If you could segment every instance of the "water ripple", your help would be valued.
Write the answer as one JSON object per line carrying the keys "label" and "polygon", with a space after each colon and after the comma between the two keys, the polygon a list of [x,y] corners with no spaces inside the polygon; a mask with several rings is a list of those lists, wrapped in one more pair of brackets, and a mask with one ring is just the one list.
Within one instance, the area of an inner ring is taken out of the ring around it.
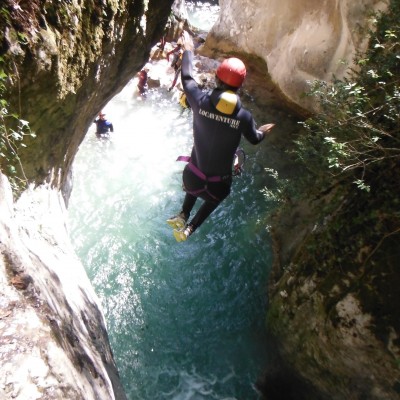
{"label": "water ripple", "polygon": [[270,263],[270,247],[268,233],[259,221],[266,208],[260,190],[265,182],[262,172],[262,153],[250,145],[245,147],[248,157],[244,174],[234,181],[232,194],[186,243],[176,243],[165,220],[179,210],[184,195],[181,189],[181,172],[184,165],[175,162],[176,156],[190,152],[192,136],[190,113],[183,114],[168,92],[153,92],[145,103],[132,99],[133,87],[128,85],[105,109],[116,130],[109,141],[97,140],[91,127],[81,146],[74,165],[74,187],[69,207],[71,236],[77,252],[84,264],[103,305],[114,354],[129,398],[142,400],[189,399],[250,400],[259,398],[253,386],[266,361],[264,324],[266,280]]}

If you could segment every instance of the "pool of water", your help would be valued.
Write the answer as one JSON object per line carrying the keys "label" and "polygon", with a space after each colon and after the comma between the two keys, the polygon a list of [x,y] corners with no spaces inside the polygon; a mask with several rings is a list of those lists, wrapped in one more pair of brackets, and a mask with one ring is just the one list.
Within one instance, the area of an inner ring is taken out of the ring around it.
{"label": "pool of water", "polygon": [[258,399],[253,385],[266,362],[264,319],[266,308],[266,282],[271,261],[269,235],[260,220],[267,208],[260,190],[264,185],[264,174],[262,168],[262,146],[244,145],[247,155],[245,173],[234,181],[232,194],[187,242],[177,244],[165,220],[179,211],[184,194],[181,188],[181,172],[184,164],[175,161],[177,156],[189,153],[192,141],[190,112],[182,110],[172,95],[164,89],[153,90],[145,101],[139,101],[132,83],[110,102],[104,110],[116,129],[109,140],[98,139],[91,128],[81,146],[74,164],[74,186],[69,205],[70,230],[73,243],[102,302],[113,350],[129,399]]}
{"label": "pool of water", "polygon": [[[115,131],[108,140],[97,139],[92,125],[81,145],[74,164],[74,186],[69,205],[69,220],[72,243],[83,263],[101,301],[116,362],[129,400],[213,400],[245,400],[260,399],[254,384],[268,361],[264,321],[266,310],[266,285],[271,262],[270,238],[262,220],[267,210],[267,205],[261,192],[267,178],[263,168],[263,147],[242,143],[247,155],[244,174],[234,180],[232,193],[187,242],[177,244],[165,220],[180,210],[184,194],[181,188],[181,174],[184,164],[175,161],[178,155],[189,155],[192,143],[191,112],[180,107],[174,94],[167,91],[165,87],[151,90],[145,100],[137,96],[135,82],[133,81],[105,107],[106,117],[113,123]],[[215,2],[198,4],[192,10],[208,13],[215,12]]]}

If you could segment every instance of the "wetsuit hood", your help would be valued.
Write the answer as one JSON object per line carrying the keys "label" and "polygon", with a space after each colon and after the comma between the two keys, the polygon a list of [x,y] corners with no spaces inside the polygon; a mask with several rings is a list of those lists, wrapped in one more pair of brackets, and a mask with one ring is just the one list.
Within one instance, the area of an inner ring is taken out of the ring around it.
{"label": "wetsuit hood", "polygon": [[232,115],[237,113],[241,107],[241,102],[238,96],[234,91],[228,90],[214,89],[211,94],[210,98],[213,105],[218,111],[224,114]]}

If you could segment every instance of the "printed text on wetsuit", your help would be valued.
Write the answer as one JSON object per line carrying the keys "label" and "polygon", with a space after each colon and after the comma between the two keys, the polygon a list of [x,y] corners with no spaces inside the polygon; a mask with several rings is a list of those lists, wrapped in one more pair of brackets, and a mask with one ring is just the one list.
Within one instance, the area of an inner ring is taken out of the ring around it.
{"label": "printed text on wetsuit", "polygon": [[210,119],[230,125],[231,128],[237,129],[239,128],[240,120],[230,118],[216,114],[213,113],[202,109],[199,109],[199,114],[209,119]]}

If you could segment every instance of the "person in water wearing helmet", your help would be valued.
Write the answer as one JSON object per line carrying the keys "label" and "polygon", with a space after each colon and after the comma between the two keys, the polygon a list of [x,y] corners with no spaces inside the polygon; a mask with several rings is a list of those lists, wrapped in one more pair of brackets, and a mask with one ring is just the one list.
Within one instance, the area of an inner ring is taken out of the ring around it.
{"label": "person in water wearing helmet", "polygon": [[96,125],[96,136],[99,137],[103,137],[104,135],[108,135],[109,132],[113,132],[114,131],[112,123],[105,118],[105,114],[101,111],[98,115],[98,117],[94,122]]}
{"label": "person in water wearing helmet", "polygon": [[[183,157],[177,158],[188,162],[183,171],[183,188],[186,193],[180,213],[168,219],[167,223],[174,228],[173,235],[178,242],[185,241],[209,216],[230,193],[232,181],[232,166],[237,148],[243,135],[251,144],[259,144],[264,138],[266,133],[273,128],[274,124],[266,124],[257,129],[251,113],[241,106],[241,102],[236,92],[241,87],[246,75],[246,68],[242,61],[237,58],[228,58],[221,63],[216,72],[216,87],[210,94],[201,90],[192,75],[193,43],[188,33],[184,32],[183,38],[184,50],[182,61],[181,79],[188,102],[193,112],[193,131],[194,143],[190,157]],[[205,200],[189,223],[190,214],[198,198]]]}

